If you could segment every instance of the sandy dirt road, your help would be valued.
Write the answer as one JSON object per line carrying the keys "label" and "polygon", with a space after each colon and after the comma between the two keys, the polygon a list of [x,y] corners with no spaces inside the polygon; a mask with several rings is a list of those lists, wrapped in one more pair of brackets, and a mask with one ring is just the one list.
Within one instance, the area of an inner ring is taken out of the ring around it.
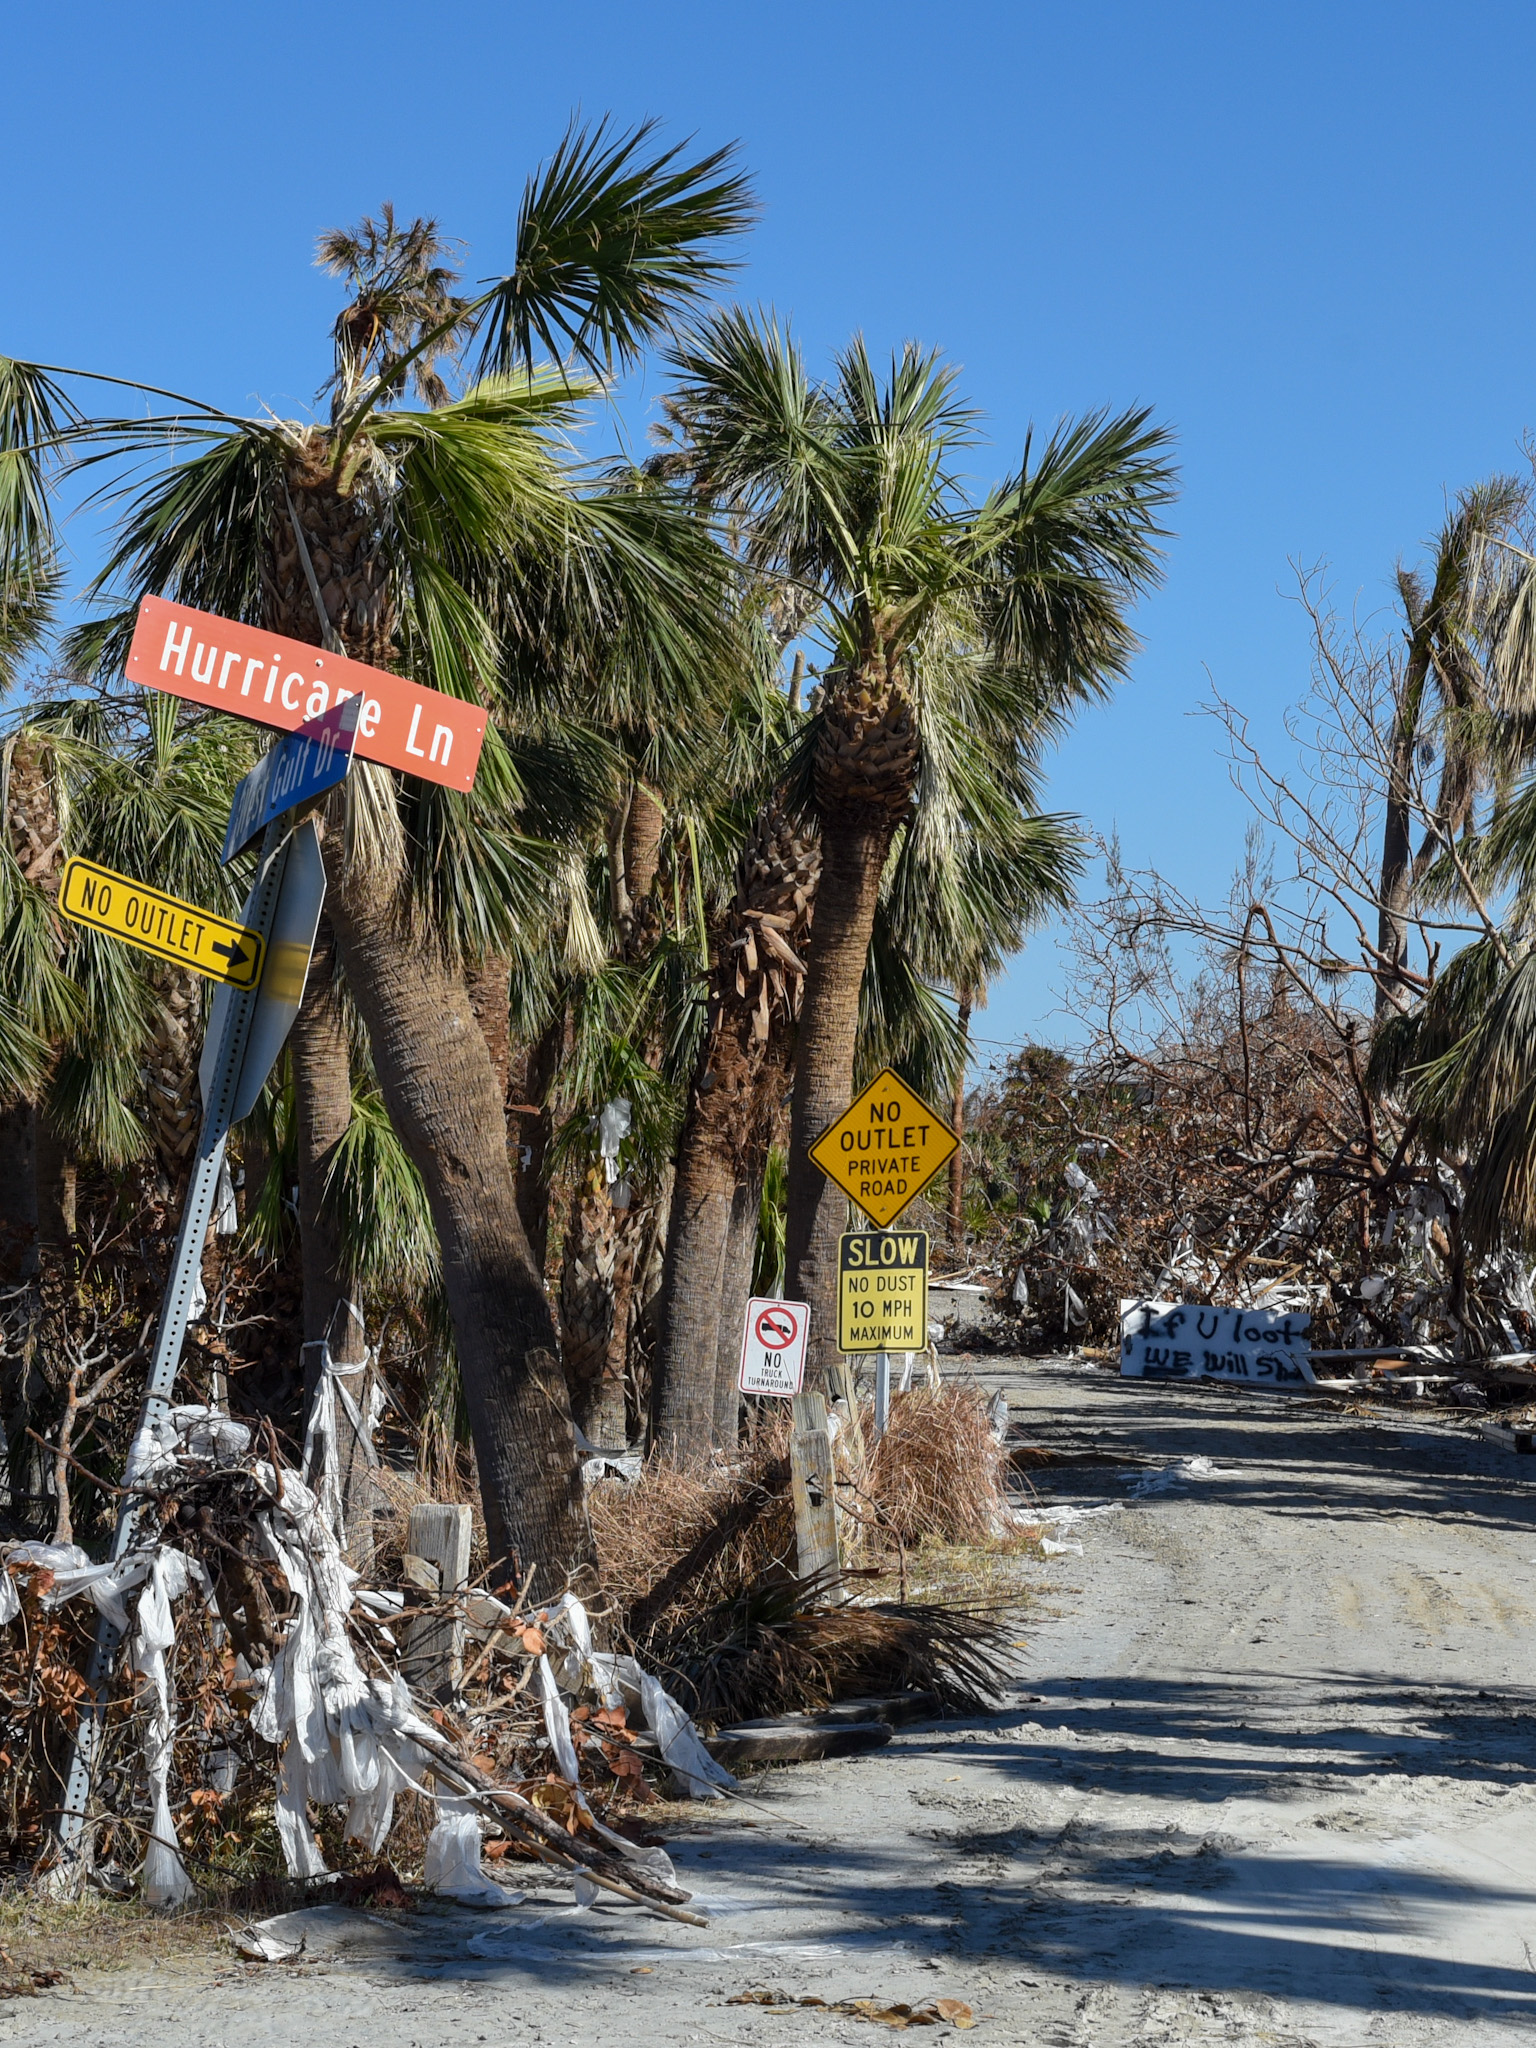
{"label": "sandy dirt road", "polygon": [[1066,1364],[986,1362],[977,1377],[1007,1389],[1016,1426],[1063,1456],[1036,1479],[1047,1506],[1119,1506],[1060,1533],[1085,1549],[1026,1568],[1037,1592],[1015,1699],[989,1720],[904,1730],[878,1755],[776,1773],[732,1819],[706,1815],[672,1844],[680,1874],[715,1911],[707,1932],[618,1911],[574,1912],[569,1893],[531,1891],[521,1908],[486,1916],[429,1908],[407,1924],[338,1913],[312,1931],[310,1959],[291,1967],[192,1962],[81,1978],[70,1991],[0,2007],[0,2041],[35,2048],[447,2048],[521,2048],[524,2043],[872,2043],[879,2028],[811,2008],[771,2011],[724,2002],[753,1987],[833,1998],[966,1999],[978,2013],[977,2040],[1092,2048],[1181,2043],[1484,2045],[1528,2043],[1536,2016],[1536,1460],[1511,1457],[1466,1431],[1339,1415],[1286,1397],[1144,1385]]}

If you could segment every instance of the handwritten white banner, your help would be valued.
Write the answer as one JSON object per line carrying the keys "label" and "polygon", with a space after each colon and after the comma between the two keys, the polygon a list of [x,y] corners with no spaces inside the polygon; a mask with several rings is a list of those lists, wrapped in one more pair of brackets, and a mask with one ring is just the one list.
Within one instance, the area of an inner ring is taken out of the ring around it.
{"label": "handwritten white banner", "polygon": [[1260,1310],[1173,1304],[1157,1301],[1123,1301],[1121,1305],[1121,1375],[1173,1379],[1214,1378],[1270,1389],[1316,1384],[1309,1358],[1309,1315]]}

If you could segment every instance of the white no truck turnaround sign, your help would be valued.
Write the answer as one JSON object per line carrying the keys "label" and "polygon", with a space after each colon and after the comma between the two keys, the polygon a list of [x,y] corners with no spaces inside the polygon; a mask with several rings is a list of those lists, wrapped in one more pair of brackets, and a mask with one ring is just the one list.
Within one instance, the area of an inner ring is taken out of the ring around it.
{"label": "white no truck turnaround sign", "polygon": [[1310,1314],[1144,1301],[1121,1302],[1121,1370],[1123,1375],[1168,1379],[1211,1378],[1246,1384],[1262,1389],[1292,1388],[1315,1384],[1309,1353]]}
{"label": "white no truck turnaround sign", "polygon": [[738,1387],[743,1393],[791,1398],[801,1390],[810,1309],[806,1303],[754,1297],[747,1302]]}

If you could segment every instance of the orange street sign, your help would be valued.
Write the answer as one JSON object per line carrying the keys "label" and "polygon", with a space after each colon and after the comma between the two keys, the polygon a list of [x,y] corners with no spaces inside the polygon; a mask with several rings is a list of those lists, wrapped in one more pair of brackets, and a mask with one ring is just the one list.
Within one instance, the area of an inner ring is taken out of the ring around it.
{"label": "orange street sign", "polygon": [[887,1225],[908,1206],[957,1150],[958,1141],[947,1122],[890,1069],[885,1070],[857,1097],[846,1112],[824,1131],[810,1150],[810,1157],[824,1173],[879,1226]]}
{"label": "orange street sign", "polygon": [[143,599],[125,669],[129,680],[287,732],[355,695],[363,696],[355,748],[356,755],[451,788],[466,790],[473,786],[486,725],[485,709],[323,649],[151,596]]}

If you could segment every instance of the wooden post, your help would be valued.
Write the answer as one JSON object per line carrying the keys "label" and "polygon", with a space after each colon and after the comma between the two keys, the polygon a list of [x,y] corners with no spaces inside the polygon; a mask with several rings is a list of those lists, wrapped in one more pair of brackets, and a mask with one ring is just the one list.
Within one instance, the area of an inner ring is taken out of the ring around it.
{"label": "wooden post", "polygon": [[[790,1451],[797,1548],[797,1571],[802,1580],[837,1572],[841,1567],[836,1514],[834,1471],[825,1399],[819,1392],[802,1392],[793,1398]],[[837,1602],[846,1597],[840,1580],[826,1596]]]}
{"label": "wooden post", "polygon": [[[409,1560],[415,1558],[436,1569],[438,1598],[460,1591],[467,1585],[472,1532],[471,1508],[455,1504],[424,1503],[410,1509],[408,1528],[408,1575],[418,1580],[430,1575],[412,1571]],[[464,1619],[460,1617],[423,1617],[410,1623],[403,1659],[403,1670],[410,1683],[440,1698],[456,1691],[463,1674]]]}

